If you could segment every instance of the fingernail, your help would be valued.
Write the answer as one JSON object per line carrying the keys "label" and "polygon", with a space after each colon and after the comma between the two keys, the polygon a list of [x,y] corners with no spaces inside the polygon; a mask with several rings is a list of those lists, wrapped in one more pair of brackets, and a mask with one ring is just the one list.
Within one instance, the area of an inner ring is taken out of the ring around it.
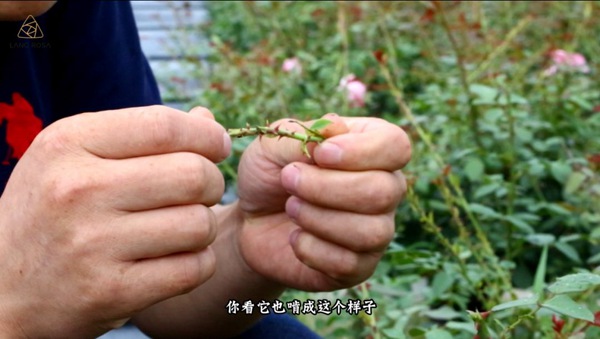
{"label": "fingernail", "polygon": [[282,186],[291,194],[295,193],[300,177],[300,169],[296,165],[292,164],[287,166],[282,170],[281,174]]}
{"label": "fingernail", "polygon": [[296,222],[298,219],[300,207],[300,200],[294,197],[291,197],[287,202],[286,206],[286,210],[288,215],[292,220]]}
{"label": "fingernail", "polygon": [[231,139],[228,133],[226,132],[224,132],[223,137],[223,149],[225,153],[225,157],[227,157],[230,155],[231,151],[231,146],[232,144]]}
{"label": "fingernail", "polygon": [[315,150],[316,154],[315,156],[319,164],[331,165],[340,163],[342,158],[342,149],[338,146],[332,143],[324,143],[319,145],[317,150]]}

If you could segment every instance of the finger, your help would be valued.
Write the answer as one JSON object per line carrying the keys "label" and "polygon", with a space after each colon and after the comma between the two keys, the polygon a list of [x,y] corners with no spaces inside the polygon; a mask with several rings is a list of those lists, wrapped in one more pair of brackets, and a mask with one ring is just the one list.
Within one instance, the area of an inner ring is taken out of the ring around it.
{"label": "finger", "polygon": [[384,250],[393,239],[395,231],[393,214],[389,213],[378,215],[367,215],[328,209],[313,205],[295,197],[289,197],[286,206],[286,212],[302,229],[324,240],[356,252],[379,252]]}
{"label": "finger", "polygon": [[216,259],[211,247],[199,252],[186,252],[155,258],[141,260],[136,262],[127,269],[123,276],[123,281],[135,282],[130,284],[126,292],[127,299],[132,300],[143,300],[147,302],[146,307],[158,302],[181,294],[188,293],[210,278],[214,274],[216,266]]}
{"label": "finger", "polygon": [[224,128],[205,113],[200,114],[196,109],[194,114],[189,114],[163,106],[150,106],[82,114],[66,119],[59,126],[72,130],[79,131],[79,138],[82,147],[89,152],[101,158],[118,159],[175,152],[192,152],[200,154],[215,162],[221,161],[228,156],[230,149],[230,139]]}
{"label": "finger", "polygon": [[130,241],[119,241],[115,243],[112,249],[119,260],[130,261],[164,256],[181,252],[198,252],[208,247],[215,239],[217,226],[216,219],[210,208],[200,205],[187,205],[183,206],[175,206],[158,209],[127,214],[116,218],[110,226],[110,236],[116,239],[129,239]]}
{"label": "finger", "polygon": [[215,118],[211,111],[205,107],[200,106],[196,106],[189,111],[189,114],[198,116],[213,120],[215,120]]}
{"label": "finger", "polygon": [[103,163],[105,170],[101,171],[111,195],[109,202],[113,208],[126,211],[135,211],[152,209],[172,205],[195,204],[214,205],[221,200],[224,190],[224,179],[217,166],[207,159],[195,153],[181,152],[109,161]]}
{"label": "finger", "polygon": [[393,211],[400,202],[406,188],[405,180],[401,174],[375,170],[358,172],[351,172],[320,168],[316,166],[295,162],[283,168],[281,174],[282,185],[289,193],[315,205],[338,210],[351,211],[356,213],[377,214]]}
{"label": "finger", "polygon": [[291,234],[290,239],[292,248],[297,258],[306,265],[328,276],[342,286],[352,286],[366,279],[373,274],[375,268],[382,254],[380,253],[360,253],[354,252],[335,244],[323,240],[307,232],[296,230]]}
{"label": "finger", "polygon": [[350,128],[349,132],[331,137],[314,148],[314,160],[319,166],[324,167],[348,170],[376,170],[374,169],[393,171],[403,168],[411,158],[411,146],[407,135],[401,128],[382,119],[368,118],[345,118],[346,123]]}
{"label": "finger", "polygon": [[321,130],[319,132],[323,137],[328,138],[349,132],[349,129],[344,120],[335,113],[328,113],[321,118],[331,121],[331,123]]}

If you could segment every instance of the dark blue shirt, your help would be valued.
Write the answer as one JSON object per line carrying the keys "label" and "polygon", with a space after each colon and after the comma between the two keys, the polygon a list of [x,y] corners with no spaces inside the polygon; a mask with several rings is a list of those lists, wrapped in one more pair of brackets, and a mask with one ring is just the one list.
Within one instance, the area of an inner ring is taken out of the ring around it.
{"label": "dark blue shirt", "polygon": [[83,1],[60,1],[43,15],[17,22],[0,22],[0,194],[12,170],[37,133],[56,120],[79,113],[148,105],[161,103],[157,85],[148,63],[141,50],[139,39],[130,3],[123,1]]}

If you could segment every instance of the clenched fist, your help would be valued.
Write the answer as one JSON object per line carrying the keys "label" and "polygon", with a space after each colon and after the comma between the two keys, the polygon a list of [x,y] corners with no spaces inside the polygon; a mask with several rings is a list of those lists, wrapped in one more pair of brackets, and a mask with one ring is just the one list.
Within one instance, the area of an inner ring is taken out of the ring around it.
{"label": "clenched fist", "polygon": [[214,121],[211,113],[200,107],[188,114],[165,107],[153,106],[75,115],[54,123],[39,134],[17,165],[0,200],[0,318],[0,333],[12,337],[93,337],[121,324],[135,313],[157,302],[191,290],[209,278],[215,270],[215,257],[209,246],[216,237],[216,219],[209,207],[220,201],[224,187],[223,179],[215,164],[230,153],[230,141],[223,127]]}

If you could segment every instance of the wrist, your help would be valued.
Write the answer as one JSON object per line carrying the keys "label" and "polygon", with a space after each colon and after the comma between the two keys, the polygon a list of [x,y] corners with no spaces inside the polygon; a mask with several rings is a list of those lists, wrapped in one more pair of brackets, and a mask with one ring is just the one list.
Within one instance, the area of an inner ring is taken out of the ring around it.
{"label": "wrist", "polygon": [[[243,252],[244,245],[241,235],[243,227],[253,227],[252,223],[254,219],[250,218],[247,213],[242,210],[238,200],[230,205],[213,207],[213,210],[217,216],[219,227],[219,234],[214,244],[220,247],[229,249],[228,261],[228,265],[232,272],[236,272],[236,279],[240,279],[244,281],[244,286],[248,286],[254,293],[259,292],[259,294],[270,295],[274,298],[281,294],[286,287],[282,284],[275,282],[262,275],[251,266],[246,259]],[[264,259],[269,261],[269,258]]]}

